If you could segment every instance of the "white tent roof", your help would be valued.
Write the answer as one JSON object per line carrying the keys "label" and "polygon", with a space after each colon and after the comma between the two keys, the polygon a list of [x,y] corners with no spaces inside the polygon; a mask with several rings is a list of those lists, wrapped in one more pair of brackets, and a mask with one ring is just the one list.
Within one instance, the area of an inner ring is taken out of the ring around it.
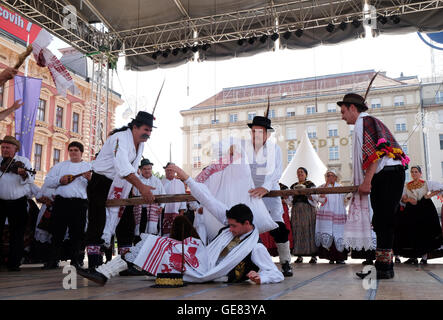
{"label": "white tent roof", "polygon": [[313,182],[318,186],[326,182],[325,181],[324,175],[326,172],[327,168],[317,154],[308,137],[307,131],[306,130],[299,145],[296,150],[296,154],[291,161],[284,171],[279,182],[289,187],[294,183],[298,182],[297,174],[297,170],[299,167],[303,167],[307,169],[308,173],[307,179]]}

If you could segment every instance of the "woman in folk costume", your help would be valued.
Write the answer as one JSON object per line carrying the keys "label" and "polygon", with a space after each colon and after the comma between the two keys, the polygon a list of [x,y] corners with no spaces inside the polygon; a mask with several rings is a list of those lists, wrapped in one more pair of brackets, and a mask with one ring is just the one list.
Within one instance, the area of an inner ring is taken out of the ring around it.
{"label": "woman in folk costume", "polygon": [[[180,168],[172,166],[181,180],[184,180],[189,187],[193,196],[218,219],[226,226],[221,229],[215,239],[207,246],[198,238],[191,236],[181,241],[169,238],[152,235],[142,235],[143,240],[126,255],[125,259],[152,274],[157,275],[166,273],[170,274],[170,278],[181,273],[185,282],[200,283],[216,280],[222,280],[230,282],[240,282],[248,279],[258,284],[275,283],[281,282],[284,278],[283,274],[277,269],[265,247],[259,241],[259,234],[253,223],[254,216],[250,208],[243,204],[238,204],[229,209],[226,205],[214,198],[206,186],[193,180]],[[87,273],[80,271],[80,275],[103,285],[113,276],[127,267],[127,263],[119,257],[110,262],[97,268],[95,274]]]}
{"label": "woman in folk costume", "polygon": [[[317,209],[317,201],[318,197],[315,195],[304,196],[306,195],[296,195],[292,197],[291,225],[294,243],[292,253],[298,257],[294,263],[302,263],[303,259],[302,256],[311,256],[309,263],[316,263],[317,261],[316,257],[318,250],[318,248],[315,242],[315,232]],[[297,171],[298,182],[293,184],[289,189],[308,188],[312,188],[316,185],[311,181],[307,179],[308,173],[306,169],[300,166]]]}
{"label": "woman in folk costume", "polygon": [[412,180],[406,184],[403,192],[402,201],[405,205],[397,213],[397,222],[394,240],[394,248],[395,254],[410,258],[406,263],[413,263],[417,264],[417,257],[422,257],[421,263],[427,264],[427,254],[438,248],[442,245],[442,231],[437,211],[434,204],[431,199],[434,196],[443,194],[443,184],[437,182],[421,180],[422,172],[420,166],[412,166],[411,171]]}
{"label": "woman in folk costume", "polygon": [[[360,186],[352,198],[345,228],[345,240],[346,244],[353,243],[352,247],[366,248],[366,250],[375,248],[372,242],[371,229],[370,210],[373,209],[372,224],[377,237],[375,266],[378,279],[389,279],[394,277],[392,245],[394,237],[394,215],[398,207],[402,192],[405,176],[405,168],[409,162],[409,158],[404,153],[387,127],[378,119],[366,113],[367,107],[364,97],[354,93],[344,95],[343,101],[336,102],[341,108],[342,119],[349,125],[355,125],[352,142],[353,148],[353,184]],[[364,278],[372,271],[356,273],[359,278]]]}
{"label": "woman in folk costume", "polygon": [[[338,264],[344,264],[347,257],[347,251],[344,247],[344,241],[343,237],[344,231],[344,227],[346,220],[346,210],[344,205],[345,195],[341,194],[319,195],[319,201],[321,205],[317,212],[315,238],[316,244],[319,248],[319,258],[329,259],[332,265],[334,261]],[[337,182],[338,178],[337,172],[333,169],[329,169],[325,175],[326,183],[319,187],[339,187],[342,185]]]}

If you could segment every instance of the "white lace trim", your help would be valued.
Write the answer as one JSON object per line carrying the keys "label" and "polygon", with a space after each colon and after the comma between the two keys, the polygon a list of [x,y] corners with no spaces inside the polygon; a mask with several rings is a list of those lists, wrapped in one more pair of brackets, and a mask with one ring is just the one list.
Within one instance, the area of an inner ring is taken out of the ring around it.
{"label": "white lace trim", "polygon": [[346,238],[344,241],[344,247],[348,249],[353,249],[359,251],[363,249],[367,250],[365,251],[371,250],[375,250],[376,248],[376,239],[372,238]]}
{"label": "white lace trim", "polygon": [[131,247],[129,252],[125,254],[125,260],[129,262],[134,263],[134,262],[143,246],[146,239],[149,235],[150,234],[142,233],[140,235],[141,241],[139,241],[136,245],[136,246]]}
{"label": "white lace trim", "polygon": [[319,232],[315,234],[315,238],[316,246],[319,247],[320,245],[327,249],[331,247],[333,242],[335,242],[335,246],[337,250],[337,251],[342,252],[345,248],[345,243],[343,238],[341,237],[338,238],[331,235],[331,234]]}

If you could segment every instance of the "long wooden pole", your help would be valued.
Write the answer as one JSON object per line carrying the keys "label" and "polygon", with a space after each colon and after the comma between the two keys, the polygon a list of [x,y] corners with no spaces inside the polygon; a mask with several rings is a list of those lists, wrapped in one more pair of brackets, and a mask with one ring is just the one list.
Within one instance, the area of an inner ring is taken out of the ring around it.
{"label": "long wooden pole", "polygon": [[[292,190],[272,190],[263,197],[283,197],[297,195],[324,194],[335,194],[355,192],[358,190],[358,186],[347,186],[343,187],[317,188],[307,188]],[[192,195],[186,194],[171,194],[167,195],[155,195],[155,203],[191,202],[196,200]],[[106,206],[112,207],[117,206],[124,206],[145,204],[147,202],[141,197],[136,197],[128,199],[114,199],[106,201]]]}

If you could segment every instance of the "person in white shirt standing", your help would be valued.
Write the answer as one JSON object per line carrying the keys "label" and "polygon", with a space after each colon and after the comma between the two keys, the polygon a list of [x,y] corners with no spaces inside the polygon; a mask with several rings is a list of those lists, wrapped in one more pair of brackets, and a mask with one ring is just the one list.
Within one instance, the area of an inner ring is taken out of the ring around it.
{"label": "person in white shirt standing", "polygon": [[[165,236],[169,236],[174,218],[178,215],[183,215],[186,209],[186,202],[175,202],[166,204],[164,209],[163,218],[161,222],[161,235]],[[166,176],[162,181],[166,194],[185,194],[185,188],[183,182],[175,178],[176,173],[168,166],[175,165],[174,163],[170,162],[164,167]]]}
{"label": "person in white shirt standing", "polygon": [[33,178],[26,169],[30,170],[31,166],[30,162],[27,158],[16,155],[21,146],[19,141],[11,136],[5,136],[3,140],[0,140],[1,147],[0,194],[0,242],[1,240],[6,219],[7,217],[10,231],[9,252],[7,267],[9,271],[19,271],[24,249],[24,236],[27,220],[27,200],[26,196],[29,190],[28,184],[33,184]]}
{"label": "person in white shirt standing", "polygon": [[[141,233],[158,234],[158,224],[159,220],[162,210],[165,206],[165,204],[158,204],[154,203],[152,204],[145,204],[141,205],[141,212],[140,223],[138,227],[135,232],[137,237]],[[152,191],[154,195],[158,195],[167,194],[162,183],[161,180],[152,174],[152,169],[153,163],[151,163],[149,159],[142,159],[140,166],[141,175],[139,177],[143,184],[156,188]],[[134,187],[133,192],[134,196],[140,196],[140,192]],[[134,210],[140,210],[136,205]]]}
{"label": "person in white shirt standing", "polygon": [[93,270],[103,263],[102,252],[102,246],[110,247],[111,239],[119,222],[124,207],[106,207],[107,199],[127,198],[132,186],[136,187],[140,192],[141,196],[150,204],[155,200],[151,191],[152,187],[144,185],[137,176],[137,171],[143,152],[144,143],[151,135],[154,117],[149,113],[140,111],[135,118],[126,126],[113,130],[92,164],[93,173],[87,189],[89,203],[88,210],[88,224],[85,241],[87,248],[89,270]]}
{"label": "person in white shirt standing", "polygon": [[55,188],[55,198],[53,206],[51,225],[52,241],[48,262],[44,265],[43,269],[53,269],[57,268],[63,241],[68,227],[69,229],[69,237],[71,241],[71,249],[70,256],[71,264],[77,268],[81,265],[80,254],[81,243],[84,239],[84,232],[86,223],[88,203],[86,190],[88,182],[91,178],[91,163],[82,160],[84,148],[80,142],[73,141],[68,146],[69,160],[58,163],[51,169],[45,179],[45,183],[48,188]]}

